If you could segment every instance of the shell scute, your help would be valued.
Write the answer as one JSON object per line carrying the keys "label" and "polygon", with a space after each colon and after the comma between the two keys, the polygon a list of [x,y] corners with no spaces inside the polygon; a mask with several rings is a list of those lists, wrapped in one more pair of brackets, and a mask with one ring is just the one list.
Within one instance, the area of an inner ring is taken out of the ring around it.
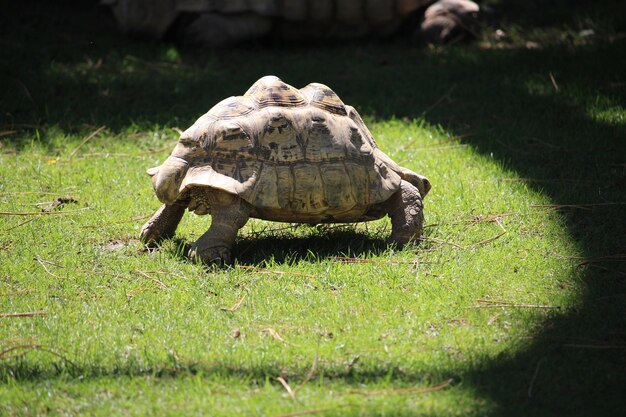
{"label": "shell scute", "polygon": [[334,91],[324,84],[316,83],[311,83],[301,90],[302,94],[306,97],[309,104],[331,113],[346,116],[347,112],[344,104]]}
{"label": "shell scute", "polygon": [[253,112],[256,110],[256,106],[254,102],[245,98],[233,96],[225,99],[220,102],[212,108],[209,111],[206,115],[211,119],[220,120],[244,116]]}
{"label": "shell scute", "polygon": [[318,191],[323,190],[323,184],[319,167],[317,164],[302,163],[293,166],[294,195],[291,204],[291,209],[296,213],[318,214],[324,212],[328,207],[324,199],[324,193]]}
{"label": "shell scute", "polygon": [[278,77],[271,76],[267,76],[262,78],[252,85],[248,91],[243,96],[253,100],[257,103],[259,108],[271,106],[290,107],[302,106],[306,103],[305,99],[299,90],[281,81]]}

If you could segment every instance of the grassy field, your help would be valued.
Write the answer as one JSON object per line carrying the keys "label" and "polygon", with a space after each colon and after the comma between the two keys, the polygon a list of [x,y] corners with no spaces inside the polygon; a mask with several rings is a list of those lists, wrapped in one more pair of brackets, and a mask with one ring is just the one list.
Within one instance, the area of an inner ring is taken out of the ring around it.
{"label": "grassy field", "polygon": [[[118,36],[109,14],[90,3],[70,2],[62,11],[45,1],[4,2],[0,25],[0,416],[44,415],[379,416],[611,416],[623,413],[626,378],[626,53],[626,25],[617,2],[556,2],[534,17],[520,1],[498,6],[507,37],[496,41],[488,33],[477,43],[446,48],[417,48],[399,40],[341,45],[284,45],[272,42],[213,51]],[[363,224],[314,227],[250,221],[239,236],[232,268],[212,269],[190,263],[183,252],[210,225],[210,218],[186,214],[176,237],[150,252],[137,241],[141,226],[159,205],[145,170],[165,160],[183,130],[223,97],[242,94],[253,81],[269,73],[299,87],[315,80],[329,85],[364,116],[381,148],[400,164],[426,175],[434,185],[426,200],[425,240],[399,251],[383,244],[391,229],[388,219]]]}

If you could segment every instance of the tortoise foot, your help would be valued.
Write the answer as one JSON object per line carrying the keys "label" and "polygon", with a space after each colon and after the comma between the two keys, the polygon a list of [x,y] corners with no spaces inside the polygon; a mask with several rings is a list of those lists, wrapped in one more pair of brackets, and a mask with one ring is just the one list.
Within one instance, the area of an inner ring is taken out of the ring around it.
{"label": "tortoise foot", "polygon": [[231,249],[224,246],[201,247],[195,244],[189,250],[188,256],[192,261],[209,265],[223,265],[231,263]]}

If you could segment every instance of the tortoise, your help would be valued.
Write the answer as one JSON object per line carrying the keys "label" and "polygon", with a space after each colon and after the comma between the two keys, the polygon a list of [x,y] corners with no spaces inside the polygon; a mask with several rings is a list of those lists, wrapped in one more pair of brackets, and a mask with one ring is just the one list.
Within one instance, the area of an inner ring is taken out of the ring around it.
{"label": "tortoise", "polygon": [[[103,4],[110,5],[121,29],[125,32],[133,32],[159,39],[173,31],[187,39],[214,46],[260,37],[275,32],[287,39],[305,39],[326,37],[341,38],[354,38],[373,33],[384,35],[393,33],[417,10],[432,4],[433,0],[254,0],[104,0]],[[177,31],[175,27],[177,22],[183,27]]]}
{"label": "tortoise", "polygon": [[333,90],[321,83],[312,83],[299,90],[285,83],[275,76],[265,76],[253,84],[243,96],[231,97],[219,102],[182,134],[172,153],[162,165],[148,170],[157,197],[164,204],[142,228],[141,239],[145,244],[154,244],[173,235],[186,209],[200,215],[211,213],[211,227],[191,247],[188,254],[192,260],[208,263],[231,262],[231,249],[238,231],[250,217],[272,221],[309,224],[358,222],[379,219],[389,214],[392,224],[390,242],[402,246],[412,240],[420,240],[423,224],[423,199],[432,187],[427,178],[399,165],[379,149],[369,130],[355,109],[343,103]]}
{"label": "tortoise", "polygon": [[[368,37],[387,37],[399,32],[415,33],[417,37],[432,42],[443,41],[469,31],[469,23],[466,12],[467,7],[456,3],[473,4],[477,10],[478,6],[468,0],[340,0],[210,0],[103,0],[102,3],[110,6],[121,30],[159,39],[171,35],[188,42],[211,46],[220,46],[272,35],[291,41],[317,39],[350,39]],[[429,13],[424,12],[433,2],[437,6]],[[417,20],[424,15],[424,21],[421,26]],[[432,15],[436,8],[436,17]]]}

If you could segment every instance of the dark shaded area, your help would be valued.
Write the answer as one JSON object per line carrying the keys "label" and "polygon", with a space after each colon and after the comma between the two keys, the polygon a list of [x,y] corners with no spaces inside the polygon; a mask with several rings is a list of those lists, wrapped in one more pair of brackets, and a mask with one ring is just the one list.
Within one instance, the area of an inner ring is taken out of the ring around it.
{"label": "dark shaded area", "polygon": [[247,238],[239,240],[233,248],[233,252],[237,259],[237,263],[241,265],[258,265],[270,259],[277,263],[293,263],[303,260],[315,261],[331,257],[349,257],[378,256],[391,247],[387,245],[384,237],[372,238],[369,234],[357,232],[353,230],[326,230],[322,227],[318,229],[309,230],[306,237],[295,237],[287,231],[284,235],[264,236],[255,239]]}
{"label": "dark shaded area", "polygon": [[[387,250],[392,250],[396,247],[387,243],[385,237],[373,237],[367,233],[357,231],[348,226],[341,225],[331,226],[316,226],[298,225],[252,233],[238,238],[232,249],[233,264],[254,267],[262,267],[267,264],[293,264],[300,261],[317,262],[326,258],[357,258],[375,256],[379,256]],[[193,242],[176,236],[167,240],[163,246],[157,246],[143,249],[148,251],[163,250],[183,262],[190,262],[188,254]],[[295,236],[296,228],[306,228],[305,236]],[[209,271],[214,268],[227,267],[232,265],[208,265]]]}
{"label": "dark shaded area", "polygon": [[[248,45],[232,50],[198,50],[148,42],[129,41],[117,35],[109,14],[91,2],[71,2],[60,12],[47,2],[30,0],[21,2],[3,2],[0,30],[0,106],[1,130],[40,131],[40,140],[46,142],[45,130],[55,125],[69,132],[88,133],[101,124],[116,132],[135,131],[156,125],[186,127],[223,97],[243,93],[260,75],[275,74],[296,87],[316,80],[332,86],[342,98],[368,116],[383,119],[421,116],[454,132],[485,155],[490,155],[515,171],[559,205],[588,205],[583,208],[565,208],[568,230],[582,249],[586,290],[576,311],[550,319],[528,347],[514,356],[480,363],[471,373],[461,375],[461,381],[500,406],[494,415],[511,416],[606,416],[623,414],[626,380],[626,270],[623,257],[626,250],[626,140],[626,63],[625,14],[619,2],[566,1],[494,3],[503,21],[513,23],[522,31],[534,22],[539,26],[558,24],[572,28],[558,44],[532,50],[512,44],[500,49],[481,49],[475,46],[436,51],[412,48],[401,40],[384,43],[370,42],[338,46],[314,46]],[[0,137],[4,148],[21,148],[23,139],[33,136],[17,134]],[[257,263],[256,255],[246,258],[257,242],[238,243],[246,262]],[[581,41],[577,32],[594,25],[596,36]],[[292,241],[260,241],[258,245],[291,245]]]}

